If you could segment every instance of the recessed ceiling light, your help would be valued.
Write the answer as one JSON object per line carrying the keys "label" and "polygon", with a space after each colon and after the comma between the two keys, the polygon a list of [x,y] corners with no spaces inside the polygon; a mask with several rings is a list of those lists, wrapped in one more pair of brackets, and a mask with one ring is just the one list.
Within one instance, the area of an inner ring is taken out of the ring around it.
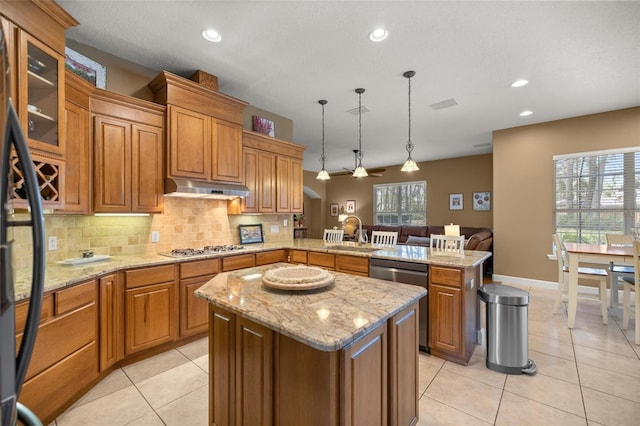
{"label": "recessed ceiling light", "polygon": [[374,42],[379,42],[385,40],[388,36],[388,32],[386,29],[382,28],[378,28],[374,30],[369,34],[369,39]]}
{"label": "recessed ceiling light", "polygon": [[518,115],[522,116],[522,117],[531,115],[533,112],[529,110],[524,110],[526,111],[523,111]]}
{"label": "recessed ceiling light", "polygon": [[528,80],[522,79],[520,79],[515,81],[510,85],[515,88],[524,86],[528,84]]}
{"label": "recessed ceiling light", "polygon": [[212,42],[220,42],[222,39],[222,35],[221,37],[220,33],[215,30],[211,29],[207,29],[202,31],[202,35],[205,40]]}

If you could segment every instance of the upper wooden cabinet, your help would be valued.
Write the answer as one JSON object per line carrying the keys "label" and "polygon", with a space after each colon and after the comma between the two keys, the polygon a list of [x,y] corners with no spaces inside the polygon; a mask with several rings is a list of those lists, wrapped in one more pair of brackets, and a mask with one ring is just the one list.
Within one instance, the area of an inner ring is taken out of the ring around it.
{"label": "upper wooden cabinet", "polygon": [[167,154],[167,172],[168,176],[235,183],[239,183],[243,181],[242,142],[242,113],[247,103],[207,88],[190,80],[175,75],[165,71],[156,77],[149,85],[154,94],[155,102],[168,105],[167,126]]}
{"label": "upper wooden cabinet", "polygon": [[65,78],[65,114],[66,130],[65,175],[64,204],[61,212],[68,213],[91,214],[91,168],[90,117],[89,108],[91,91],[96,88],[84,80],[67,71]]}
{"label": "upper wooden cabinet", "polygon": [[242,199],[240,203],[233,201],[228,204],[228,214],[251,213],[301,213],[303,209],[302,201],[303,197],[303,179],[302,158],[305,147],[290,142],[284,141],[253,132],[244,130],[243,135],[244,184],[250,189],[250,195]]}
{"label": "upper wooden cabinet", "polygon": [[149,102],[112,93],[97,89],[91,99],[91,107],[93,123],[94,212],[136,212],[157,213],[162,212],[163,202],[163,125],[165,108]]}

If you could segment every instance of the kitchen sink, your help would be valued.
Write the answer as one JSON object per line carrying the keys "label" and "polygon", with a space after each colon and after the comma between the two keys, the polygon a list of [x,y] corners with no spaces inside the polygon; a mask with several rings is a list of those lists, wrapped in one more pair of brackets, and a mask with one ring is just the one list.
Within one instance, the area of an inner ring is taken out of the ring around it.
{"label": "kitchen sink", "polygon": [[373,247],[352,246],[336,245],[334,246],[329,246],[328,248],[332,250],[346,251],[355,252],[363,252],[367,253],[376,251],[381,250],[381,248]]}

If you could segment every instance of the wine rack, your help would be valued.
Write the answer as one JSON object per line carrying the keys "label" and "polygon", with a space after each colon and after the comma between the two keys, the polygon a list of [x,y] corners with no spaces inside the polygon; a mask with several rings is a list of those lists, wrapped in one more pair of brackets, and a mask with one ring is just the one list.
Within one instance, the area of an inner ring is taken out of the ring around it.
{"label": "wine rack", "polygon": [[[32,157],[33,165],[38,183],[39,192],[43,206],[52,207],[62,207],[62,197],[61,190],[63,186],[64,170],[64,162],[33,155]],[[10,197],[14,207],[21,207],[27,205],[27,199],[26,188],[23,171],[17,157],[11,157]]]}

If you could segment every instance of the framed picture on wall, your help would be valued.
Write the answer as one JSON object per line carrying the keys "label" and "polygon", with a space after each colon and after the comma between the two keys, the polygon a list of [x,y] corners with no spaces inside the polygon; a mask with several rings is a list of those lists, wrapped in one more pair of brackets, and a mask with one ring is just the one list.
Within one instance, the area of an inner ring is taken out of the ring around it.
{"label": "framed picture on wall", "polygon": [[334,203],[330,204],[330,215],[333,217],[337,217],[339,213],[339,208],[337,203]]}
{"label": "framed picture on wall", "polygon": [[262,224],[253,224],[251,225],[239,225],[240,242],[241,244],[262,243],[264,242],[263,235],[263,231]]}
{"label": "framed picture on wall", "polygon": [[473,195],[473,211],[489,211],[491,202],[491,192],[475,192]]}
{"label": "framed picture on wall", "polygon": [[356,208],[356,201],[354,200],[347,200],[346,203],[346,213],[349,214],[355,214]]}
{"label": "framed picture on wall", "polygon": [[275,137],[275,125],[273,121],[254,115],[252,118],[253,127],[253,131],[270,136],[271,137]]}
{"label": "framed picture on wall", "polygon": [[449,209],[452,210],[463,210],[463,194],[459,193],[457,194],[451,194],[449,195],[450,201],[450,205]]}

